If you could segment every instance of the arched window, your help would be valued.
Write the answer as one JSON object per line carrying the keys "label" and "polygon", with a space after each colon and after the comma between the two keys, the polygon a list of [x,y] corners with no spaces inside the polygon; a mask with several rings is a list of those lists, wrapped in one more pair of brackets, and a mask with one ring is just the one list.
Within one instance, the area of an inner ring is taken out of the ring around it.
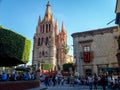
{"label": "arched window", "polygon": [[46,37],[46,40],[45,45],[48,45],[48,37]]}
{"label": "arched window", "polygon": [[42,32],[42,24],[40,27],[40,32]]}
{"label": "arched window", "polygon": [[46,33],[48,33],[48,24],[46,24]]}
{"label": "arched window", "polygon": [[51,24],[49,24],[49,33],[51,30]]}
{"label": "arched window", "polygon": [[43,43],[44,38],[42,36],[41,44],[40,45],[44,44]]}
{"label": "arched window", "polygon": [[38,46],[40,46],[40,38],[38,38]]}
{"label": "arched window", "polygon": [[44,32],[44,23],[43,25],[43,34]]}
{"label": "arched window", "polygon": [[42,51],[42,56],[44,56],[44,51]]}

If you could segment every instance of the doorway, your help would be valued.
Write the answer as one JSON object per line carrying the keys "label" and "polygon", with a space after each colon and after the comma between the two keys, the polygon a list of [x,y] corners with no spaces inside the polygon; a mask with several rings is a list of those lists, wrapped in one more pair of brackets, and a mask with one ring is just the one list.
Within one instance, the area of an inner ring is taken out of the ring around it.
{"label": "doorway", "polygon": [[92,75],[92,70],[90,69],[86,69],[85,72],[86,75]]}

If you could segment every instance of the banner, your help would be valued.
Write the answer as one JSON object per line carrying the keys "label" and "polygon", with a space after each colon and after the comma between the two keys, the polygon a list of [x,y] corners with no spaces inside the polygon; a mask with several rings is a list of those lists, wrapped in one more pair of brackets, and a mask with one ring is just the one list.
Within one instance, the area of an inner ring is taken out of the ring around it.
{"label": "banner", "polygon": [[90,63],[90,52],[83,52],[83,58],[84,62],[89,63]]}

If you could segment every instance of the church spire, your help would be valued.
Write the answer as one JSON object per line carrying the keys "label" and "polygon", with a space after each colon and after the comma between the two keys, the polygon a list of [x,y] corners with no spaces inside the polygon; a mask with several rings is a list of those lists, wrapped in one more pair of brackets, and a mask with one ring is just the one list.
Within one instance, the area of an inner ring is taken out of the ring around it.
{"label": "church spire", "polygon": [[39,15],[38,21],[38,25],[40,25],[41,21],[41,17]]}
{"label": "church spire", "polygon": [[45,15],[43,21],[47,22],[52,21],[52,14],[50,6],[51,6],[49,0],[46,6],[46,10]]}
{"label": "church spire", "polygon": [[64,23],[62,22],[61,32],[65,32],[64,29]]}

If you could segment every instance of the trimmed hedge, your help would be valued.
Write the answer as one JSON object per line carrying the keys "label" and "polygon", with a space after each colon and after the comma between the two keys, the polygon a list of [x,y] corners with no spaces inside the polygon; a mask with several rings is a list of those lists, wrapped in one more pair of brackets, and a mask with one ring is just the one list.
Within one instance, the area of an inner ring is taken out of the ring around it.
{"label": "trimmed hedge", "polygon": [[73,68],[71,69],[74,70],[73,63],[66,63],[64,64],[63,65],[63,71],[69,71],[69,68]]}
{"label": "trimmed hedge", "polygon": [[48,70],[52,69],[52,64],[46,63],[41,63],[42,69],[44,70]]}
{"label": "trimmed hedge", "polygon": [[30,53],[31,43],[30,41],[21,35],[14,32],[10,30],[3,28],[0,26],[0,63],[1,61],[1,60],[5,58],[6,59],[14,59],[20,61],[24,63],[27,63],[29,60]]}

